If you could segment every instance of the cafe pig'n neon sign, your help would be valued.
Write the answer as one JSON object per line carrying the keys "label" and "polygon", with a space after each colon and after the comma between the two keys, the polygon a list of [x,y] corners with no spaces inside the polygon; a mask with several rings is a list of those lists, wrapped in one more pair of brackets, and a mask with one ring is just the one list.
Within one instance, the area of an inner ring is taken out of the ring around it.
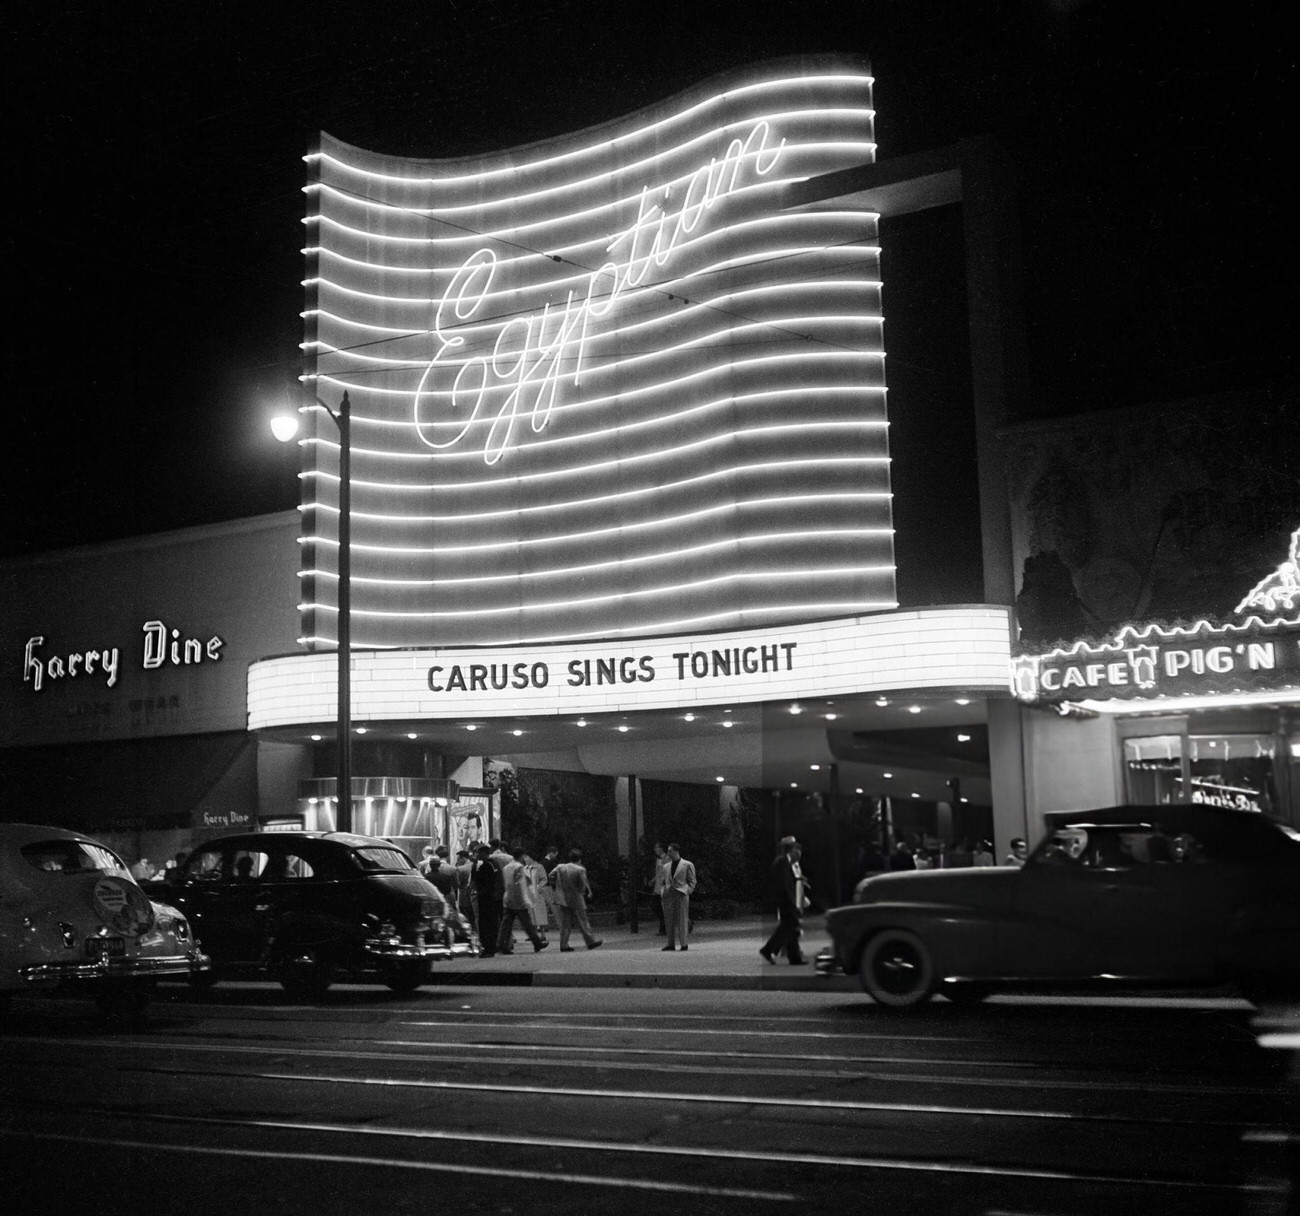
{"label": "cafe pig'n neon sign", "polygon": [[1300,688],[1300,531],[1291,536],[1288,559],[1257,584],[1234,611],[1242,619],[1225,624],[1204,619],[1191,625],[1132,624],[1124,627],[1111,639],[1095,644],[1083,641],[1042,654],[1016,656],[1012,662],[1015,695],[1025,700],[1069,700],[1146,699],[1197,694]]}

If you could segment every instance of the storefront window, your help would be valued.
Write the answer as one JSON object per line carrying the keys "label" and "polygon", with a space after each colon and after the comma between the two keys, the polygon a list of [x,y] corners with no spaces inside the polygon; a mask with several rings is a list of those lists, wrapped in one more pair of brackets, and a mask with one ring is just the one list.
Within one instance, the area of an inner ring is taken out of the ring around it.
{"label": "storefront window", "polygon": [[1274,784],[1274,742],[1272,736],[1256,734],[1219,734],[1193,735],[1163,734],[1126,739],[1124,745],[1126,791],[1128,800],[1137,804],[1200,803],[1247,811],[1271,811],[1278,801]]}

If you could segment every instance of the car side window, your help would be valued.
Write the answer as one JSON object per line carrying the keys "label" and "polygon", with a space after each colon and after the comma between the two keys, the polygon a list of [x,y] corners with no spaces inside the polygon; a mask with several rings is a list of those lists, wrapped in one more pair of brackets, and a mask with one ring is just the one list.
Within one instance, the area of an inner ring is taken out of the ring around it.
{"label": "car side window", "polygon": [[203,849],[194,851],[186,867],[186,879],[202,882],[220,881],[224,874],[223,857],[220,849]]}
{"label": "car side window", "polygon": [[310,862],[302,855],[290,849],[283,855],[284,867],[282,877],[289,881],[309,879],[315,877],[315,872]]}
{"label": "car side window", "polygon": [[259,849],[241,849],[233,852],[231,877],[237,882],[251,881],[262,876],[268,867],[269,858],[267,853]]}

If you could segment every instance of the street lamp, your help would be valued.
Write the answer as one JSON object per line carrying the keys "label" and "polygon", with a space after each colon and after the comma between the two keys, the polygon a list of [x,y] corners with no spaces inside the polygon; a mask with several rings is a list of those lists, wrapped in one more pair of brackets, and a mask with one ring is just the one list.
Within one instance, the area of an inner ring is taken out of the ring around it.
{"label": "street lamp", "polygon": [[[350,400],[346,390],[336,411],[317,396],[316,403],[337,424],[340,440],[339,472],[338,579],[338,672],[336,816],[336,831],[350,831],[352,827],[351,720],[350,668],[351,664],[350,613],[351,586],[350,557]],[[292,440],[298,431],[297,415],[281,415],[271,419],[272,433],[283,443]]]}

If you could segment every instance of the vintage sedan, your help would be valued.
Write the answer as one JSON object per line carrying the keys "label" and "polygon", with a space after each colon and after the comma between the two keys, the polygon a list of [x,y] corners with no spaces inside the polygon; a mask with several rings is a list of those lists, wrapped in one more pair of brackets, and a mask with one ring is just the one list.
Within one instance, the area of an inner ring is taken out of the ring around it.
{"label": "vintage sedan", "polygon": [[1235,982],[1251,1000],[1300,993],[1300,833],[1263,815],[1200,805],[1128,806],[1047,816],[1047,834],[1022,867],[988,867],[894,873],[870,878],[859,885],[854,904],[831,910],[826,917],[833,948],[818,959],[819,972],[841,969],[858,976],[865,991],[882,1005],[914,1006],[939,993],[955,1001],[979,1001],[997,988],[1092,984],[1191,984]]}
{"label": "vintage sedan", "polygon": [[54,827],[23,824],[0,824],[0,1007],[6,1006],[15,993],[62,987],[91,995],[107,1013],[138,1013],[145,1005],[157,977],[202,975],[210,965],[183,914],[166,903],[152,901],[134,881],[122,860],[105,845],[83,834]]}
{"label": "vintage sedan", "polygon": [[322,995],[337,978],[380,981],[395,991],[412,991],[428,979],[433,961],[477,955],[478,943],[460,915],[399,847],[386,840],[349,832],[251,832],[213,840],[194,850],[163,888],[193,921],[214,961],[214,970],[200,982],[208,983],[242,968],[254,968],[278,981],[289,993],[307,998]]}

